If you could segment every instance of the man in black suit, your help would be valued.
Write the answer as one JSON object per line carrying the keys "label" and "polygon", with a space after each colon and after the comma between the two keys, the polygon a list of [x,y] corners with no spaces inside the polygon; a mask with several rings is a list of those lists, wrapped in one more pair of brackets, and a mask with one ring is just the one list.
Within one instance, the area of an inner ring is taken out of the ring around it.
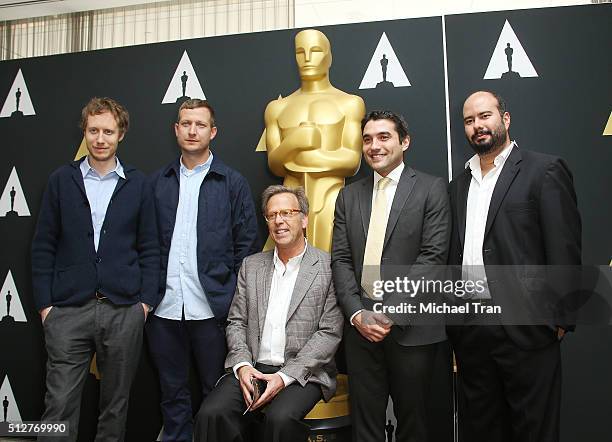
{"label": "man in black suit", "polygon": [[389,395],[392,399],[398,424],[396,435],[397,441],[427,441],[426,406],[434,360],[439,345],[447,339],[443,325],[402,327],[394,324],[382,313],[374,313],[373,282],[381,279],[381,266],[437,265],[446,263],[450,230],[450,212],[444,180],[419,172],[404,164],[403,155],[411,142],[403,117],[386,111],[373,111],[362,120],[363,148],[364,158],[373,170],[373,175],[347,186],[340,192],[336,203],[332,251],[332,271],[339,301],[347,320],[345,324],[345,341],[349,379],[353,442],[385,440],[385,413]]}
{"label": "man in black suit", "polygon": [[[450,190],[453,224],[449,257],[450,263],[479,272],[486,283],[484,292],[477,296],[482,303],[492,302],[503,307],[505,312],[517,308],[518,300],[514,284],[522,278],[511,277],[520,265],[524,269],[555,265],[581,265],[581,226],[571,174],[565,162],[557,157],[520,149],[509,137],[510,116],[502,98],[491,92],[479,91],[469,96],[463,105],[463,118],[466,136],[476,154],[467,162],[465,171],[451,182]],[[559,418],[561,387],[561,363],[559,342],[568,327],[555,324],[525,325],[524,318],[503,319],[494,325],[448,327],[457,361],[464,401],[460,414],[464,441],[527,441],[542,442],[559,440]],[[538,282],[536,273],[528,282],[525,299],[536,294],[529,289]]]}

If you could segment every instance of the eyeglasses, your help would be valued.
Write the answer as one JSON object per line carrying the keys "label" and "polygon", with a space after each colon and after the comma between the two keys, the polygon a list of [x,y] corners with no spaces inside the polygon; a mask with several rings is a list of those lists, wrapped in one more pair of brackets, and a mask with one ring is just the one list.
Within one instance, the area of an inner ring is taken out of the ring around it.
{"label": "eyeglasses", "polygon": [[283,210],[272,212],[264,215],[267,222],[275,222],[277,215],[280,215],[281,219],[285,221],[291,219],[302,211],[298,209],[283,209]]}

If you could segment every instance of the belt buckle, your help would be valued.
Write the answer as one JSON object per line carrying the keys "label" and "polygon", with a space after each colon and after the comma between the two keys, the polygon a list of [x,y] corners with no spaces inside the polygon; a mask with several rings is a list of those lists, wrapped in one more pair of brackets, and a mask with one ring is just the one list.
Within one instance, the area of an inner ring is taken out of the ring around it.
{"label": "belt buckle", "polygon": [[107,297],[103,295],[98,292],[96,292],[95,295],[96,299],[101,301],[104,300],[108,299]]}

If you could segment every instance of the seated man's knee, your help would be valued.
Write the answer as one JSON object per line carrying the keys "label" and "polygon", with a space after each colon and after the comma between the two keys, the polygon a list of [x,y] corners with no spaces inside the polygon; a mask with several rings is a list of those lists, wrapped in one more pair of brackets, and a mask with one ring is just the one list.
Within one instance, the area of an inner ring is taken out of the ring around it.
{"label": "seated man's knee", "polygon": [[201,420],[208,421],[212,419],[216,420],[217,419],[225,414],[226,414],[227,410],[224,410],[220,403],[217,401],[207,400],[205,399],[202,404],[196,416],[196,420]]}
{"label": "seated man's knee", "polygon": [[278,429],[286,428],[301,424],[301,417],[292,415],[288,410],[277,407],[268,407],[265,412],[265,425],[273,428]]}

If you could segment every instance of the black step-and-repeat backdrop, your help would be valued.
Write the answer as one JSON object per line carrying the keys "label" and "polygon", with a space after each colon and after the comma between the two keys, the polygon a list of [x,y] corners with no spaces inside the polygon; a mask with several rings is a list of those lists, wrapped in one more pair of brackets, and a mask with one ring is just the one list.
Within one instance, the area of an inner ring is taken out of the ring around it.
{"label": "black step-and-repeat backdrop", "polygon": [[[33,307],[30,268],[30,243],[47,176],[56,168],[74,158],[83,137],[77,126],[81,109],[91,96],[113,96],[131,112],[132,127],[119,148],[120,159],[150,173],[173,159],[178,153],[172,128],[181,95],[207,98],[216,108],[219,131],[212,150],[248,178],[256,200],[265,186],[282,181],[268,172],[265,152],[255,151],[263,130],[263,112],[268,101],[291,93],[299,87],[293,44],[294,30],[220,37],[0,62],[0,150],[0,242],[0,398],[7,420],[39,420],[42,411],[45,354],[39,317]],[[461,109],[464,98],[473,89],[490,88],[506,96],[512,117],[511,134],[522,148],[558,154],[567,159],[573,171],[583,220],[584,262],[606,265],[612,256],[612,206],[610,202],[612,151],[612,9],[611,5],[586,6],[460,15],[335,26],[320,28],[331,40],[333,55],[331,82],[340,89],[363,97],[368,109],[388,108],[405,114],[413,139],[406,159],[413,167],[444,177],[460,171],[471,154],[463,135]],[[612,328],[584,326],[563,343],[564,385],[562,424],[563,440],[606,441],[610,439],[608,422],[612,401]],[[145,352],[133,390],[128,431],[129,441],[154,441],[161,425],[156,376]],[[91,440],[97,411],[97,384],[93,377],[87,381],[80,440]],[[354,180],[368,173],[364,163]],[[451,429],[450,414],[441,414],[450,418],[440,426]],[[265,226],[259,222],[263,239]]]}

